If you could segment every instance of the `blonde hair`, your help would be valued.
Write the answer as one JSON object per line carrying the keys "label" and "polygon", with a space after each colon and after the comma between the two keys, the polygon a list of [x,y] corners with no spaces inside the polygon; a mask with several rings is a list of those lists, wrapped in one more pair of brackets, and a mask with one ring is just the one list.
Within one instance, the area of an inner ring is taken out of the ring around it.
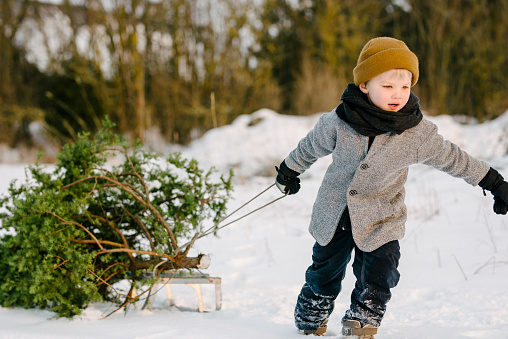
{"label": "blonde hair", "polygon": [[[397,69],[393,69],[392,78],[401,78],[405,76],[405,75],[409,75],[410,79],[412,79],[413,75],[413,74],[410,70],[402,68],[395,68]],[[366,81],[365,82],[366,85],[370,80],[370,79]]]}
{"label": "blonde hair", "polygon": [[403,74],[408,74],[410,79],[414,78],[413,77],[413,72],[412,74],[410,70],[404,68],[395,68],[394,71],[396,71],[392,74],[395,76],[395,75],[400,78],[401,78],[405,75]]}
{"label": "blonde hair", "polygon": [[413,75],[413,74],[410,70],[401,68],[396,68],[398,69],[394,69],[393,76],[391,77],[395,77],[400,78],[404,77],[404,75],[409,75],[410,79],[412,79]]}

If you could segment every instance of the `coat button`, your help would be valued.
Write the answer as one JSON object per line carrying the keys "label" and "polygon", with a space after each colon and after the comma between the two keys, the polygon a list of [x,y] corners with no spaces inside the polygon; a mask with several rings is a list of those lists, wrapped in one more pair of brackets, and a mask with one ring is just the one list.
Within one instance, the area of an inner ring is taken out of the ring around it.
{"label": "coat button", "polygon": [[354,196],[358,194],[359,193],[355,190],[350,190],[349,193],[350,196]]}
{"label": "coat button", "polygon": [[363,170],[365,170],[369,168],[369,165],[365,163],[361,164],[360,168]]}

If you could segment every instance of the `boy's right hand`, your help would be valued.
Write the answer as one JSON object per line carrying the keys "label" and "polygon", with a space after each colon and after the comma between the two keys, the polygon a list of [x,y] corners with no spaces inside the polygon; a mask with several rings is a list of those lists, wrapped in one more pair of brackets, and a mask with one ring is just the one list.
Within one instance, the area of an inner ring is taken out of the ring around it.
{"label": "boy's right hand", "polygon": [[282,193],[291,195],[295,194],[299,191],[300,187],[300,180],[298,177],[299,173],[288,168],[283,160],[278,169],[276,166],[275,168],[278,173],[275,182],[276,185]]}

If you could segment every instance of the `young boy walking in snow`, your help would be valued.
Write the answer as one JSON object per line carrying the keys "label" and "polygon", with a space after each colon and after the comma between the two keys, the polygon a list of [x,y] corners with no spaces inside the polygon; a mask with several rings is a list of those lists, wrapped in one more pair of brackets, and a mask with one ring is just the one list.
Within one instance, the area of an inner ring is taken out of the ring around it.
{"label": "young boy walking in snow", "polygon": [[316,241],[313,248],[312,265],[306,270],[305,283],[298,297],[295,313],[295,323],[301,334],[323,335],[336,298],[341,290],[341,284],[354,248],[353,272],[357,280],[351,296],[351,303],[342,320],[344,338],[374,338],[391,296],[391,290],[399,281],[398,267],[400,255],[399,239],[404,237],[406,213],[404,185],[407,179],[408,167],[413,164],[425,164],[464,180],[470,184],[491,191],[494,197],[494,212],[505,215],[508,210],[508,184],[499,173],[484,162],[474,158],[438,134],[437,127],[422,116],[418,99],[411,91],[419,76],[417,56],[402,41],[387,37],[371,39],[363,48],[354,71],[354,83],[349,84],[341,97],[342,103],[330,113],[323,114],[312,130],[285,159],[277,170],[276,184],[283,193],[296,194],[301,186],[298,176],[310,167],[318,158],[331,154],[333,161],[327,170],[315,201],[309,229]]}

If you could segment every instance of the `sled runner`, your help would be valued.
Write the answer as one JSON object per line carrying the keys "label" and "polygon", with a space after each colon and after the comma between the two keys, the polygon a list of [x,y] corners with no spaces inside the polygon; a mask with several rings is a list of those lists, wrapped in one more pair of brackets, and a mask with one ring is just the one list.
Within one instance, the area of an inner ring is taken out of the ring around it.
{"label": "sled runner", "polygon": [[203,284],[213,284],[215,287],[216,310],[220,310],[222,306],[221,277],[211,277],[207,274],[194,274],[192,275],[175,273],[177,274],[168,274],[161,276],[150,291],[147,299],[142,309],[151,309],[155,301],[157,292],[165,285],[169,302],[171,305],[172,297],[171,284],[184,284],[193,288],[196,292],[198,303],[198,308],[199,312],[204,312],[203,297],[202,299],[201,286]]}

